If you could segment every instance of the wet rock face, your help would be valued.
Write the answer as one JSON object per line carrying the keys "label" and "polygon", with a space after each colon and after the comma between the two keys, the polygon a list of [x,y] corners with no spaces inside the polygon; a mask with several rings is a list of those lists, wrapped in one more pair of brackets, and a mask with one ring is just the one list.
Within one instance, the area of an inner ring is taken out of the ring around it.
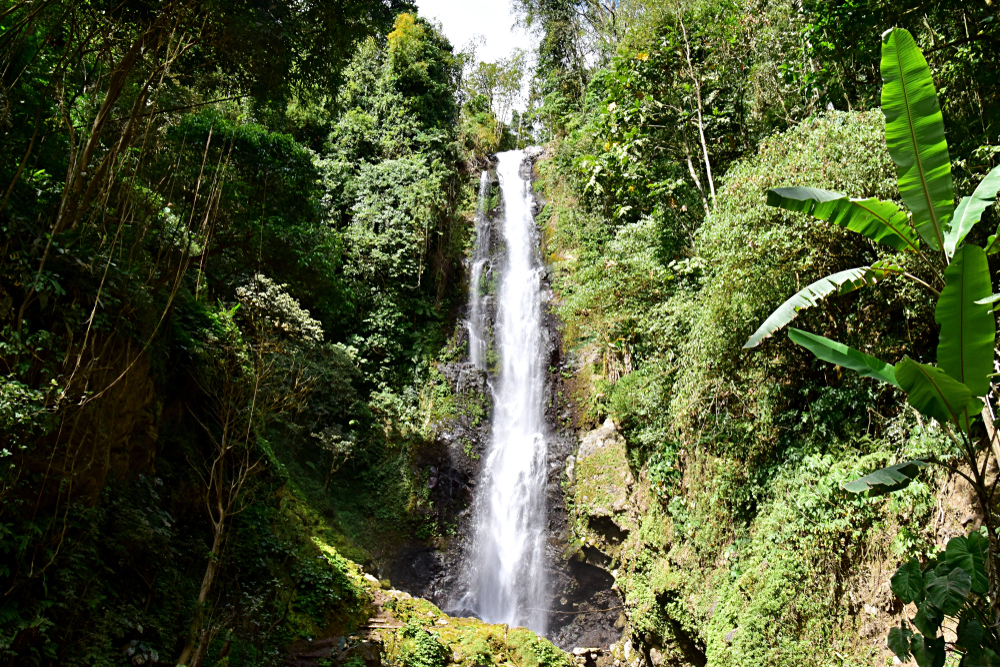
{"label": "wet rock face", "polygon": [[448,606],[454,591],[461,587],[458,578],[467,538],[473,534],[471,505],[475,486],[489,444],[489,413],[491,401],[485,372],[468,363],[450,363],[439,368],[461,406],[479,406],[473,410],[456,410],[456,415],[435,425],[435,441],[423,450],[417,461],[425,480],[438,525],[445,528],[444,534],[400,545],[396,553],[378,572],[380,577],[389,579],[393,586],[414,596],[426,599],[440,606]]}
{"label": "wet rock face", "polygon": [[478,395],[487,396],[489,392],[487,372],[478,368],[470,362],[456,362],[442,365],[439,370],[449,383],[454,393],[461,396]]}
{"label": "wet rock face", "polygon": [[[550,542],[548,579],[551,593],[549,635],[554,644],[567,651],[577,648],[598,649],[585,652],[588,662],[600,667],[610,666],[609,647],[621,634],[620,625],[616,627],[622,604],[614,587],[614,578],[608,570],[609,559],[597,550],[584,551],[574,548],[575,539],[566,501],[573,488],[573,474],[580,458],[577,450],[580,442],[571,418],[574,410],[570,402],[571,391],[564,378],[571,375],[572,361],[565,356],[560,333],[561,323],[554,310],[557,298],[551,287],[550,274],[543,278],[545,312],[542,319],[549,370],[545,385],[546,421],[550,430],[548,437],[548,456],[549,470],[547,494]],[[542,156],[542,148],[529,154],[528,166]],[[535,215],[541,211],[543,203],[536,198]]]}
{"label": "wet rock face", "polygon": [[[608,419],[603,425],[582,435],[576,456],[567,464],[567,477],[573,479],[569,494],[573,499],[573,519],[577,541],[571,546],[576,560],[606,569],[612,566],[611,575],[615,577],[614,591],[636,589],[636,580],[631,576],[637,554],[651,553],[639,528],[648,515],[651,499],[648,476],[641,471],[637,479],[630,469],[626,443],[614,422]],[[707,663],[704,644],[690,626],[666,614],[659,615],[655,629],[650,629],[648,615],[641,633],[635,628],[635,617],[649,610],[620,606],[616,627],[621,629],[621,639],[611,645],[612,667],[700,667]],[[674,592],[646,588],[656,598],[652,608],[660,610],[676,608],[678,600]]]}
{"label": "wet rock face", "polygon": [[398,588],[405,591],[420,590],[429,582],[433,581],[440,577],[445,567],[443,553],[439,550],[420,543],[408,545],[401,550],[393,561],[388,573],[388,578],[391,583]]}
{"label": "wet rock face", "polygon": [[625,624],[624,608],[618,595],[612,566],[622,545],[634,527],[629,517],[630,496],[634,481],[627,462],[625,443],[614,423],[609,420],[599,428],[583,434],[575,454],[566,457],[563,471],[567,497],[573,498],[573,514],[567,518],[573,524],[565,554],[578,589],[575,602],[566,598],[564,606],[566,623],[554,637],[554,642],[561,647],[588,646],[608,648],[620,637]]}
{"label": "wet rock face", "polygon": [[[610,645],[618,639],[621,633],[618,620],[622,613],[620,598],[609,587],[590,594],[584,604],[565,614],[553,614],[554,619],[561,616],[564,623],[552,636],[552,642],[566,650],[578,647],[595,647],[606,651]],[[604,573],[607,578],[601,584],[606,584],[608,579],[613,585],[613,578]]]}
{"label": "wet rock face", "polygon": [[[379,568],[379,576],[390,579],[392,585],[405,592],[449,609],[454,607],[462,587],[459,579],[463,557],[474,533],[471,508],[476,482],[489,447],[492,398],[489,373],[466,359],[440,365],[437,369],[445,379],[459,407],[453,416],[433,424],[434,442],[423,449],[417,462],[429,488],[429,497],[444,533],[429,539],[404,544]],[[487,211],[490,237],[488,244],[494,255],[484,268],[483,279],[485,285],[495,285],[493,266],[502,262],[503,241],[501,231],[496,223],[500,211]],[[465,323],[468,313],[461,312],[451,344],[455,349],[469,349],[469,335]],[[487,320],[487,332],[494,330],[496,315],[495,295],[488,293],[481,296],[481,304]]]}

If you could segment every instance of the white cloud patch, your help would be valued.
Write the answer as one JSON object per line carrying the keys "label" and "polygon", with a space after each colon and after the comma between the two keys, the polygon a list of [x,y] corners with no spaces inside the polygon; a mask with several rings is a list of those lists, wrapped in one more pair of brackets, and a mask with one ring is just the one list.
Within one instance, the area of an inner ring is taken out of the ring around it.
{"label": "white cloud patch", "polygon": [[509,56],[516,47],[533,52],[534,38],[523,29],[515,26],[515,17],[511,11],[511,0],[416,0],[420,15],[440,22],[446,35],[457,51],[461,49],[478,36],[485,37],[485,44],[476,49],[478,60],[493,62]]}

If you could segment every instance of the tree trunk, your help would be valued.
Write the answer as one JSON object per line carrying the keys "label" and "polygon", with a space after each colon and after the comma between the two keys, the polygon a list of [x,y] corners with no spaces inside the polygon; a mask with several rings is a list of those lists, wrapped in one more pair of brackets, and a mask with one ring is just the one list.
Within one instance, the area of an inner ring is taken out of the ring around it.
{"label": "tree trunk", "polygon": [[691,78],[694,85],[697,107],[697,117],[699,133],[712,205],[714,208],[716,196],[709,152],[705,135],[702,108],[701,84],[693,67],[690,45],[681,13],[682,9],[678,5],[678,18],[682,31],[685,47],[685,56]]}
{"label": "tree trunk", "polygon": [[205,657],[207,650],[217,633],[217,628],[204,629],[201,634],[198,646],[190,663],[190,667],[201,667]]}
{"label": "tree trunk", "polygon": [[[208,642],[207,634],[201,631],[204,621],[204,608],[219,565],[219,557],[224,536],[226,514],[222,513],[219,519],[215,524],[213,544],[212,549],[200,589],[193,620],[190,628],[188,641],[177,661],[177,665],[189,665],[193,667],[199,663],[205,649],[201,647]],[[197,656],[194,655],[196,648],[200,649]],[[193,662],[192,656],[196,658]]]}

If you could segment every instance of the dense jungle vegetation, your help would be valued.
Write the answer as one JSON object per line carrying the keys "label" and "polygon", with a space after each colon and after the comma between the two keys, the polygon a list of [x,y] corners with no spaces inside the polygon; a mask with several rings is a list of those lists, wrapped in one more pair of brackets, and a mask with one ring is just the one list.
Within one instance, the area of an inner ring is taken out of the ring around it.
{"label": "dense jungle vegetation", "polygon": [[[995,640],[977,624],[993,625],[995,598],[995,546],[991,408],[969,429],[973,408],[952,422],[946,410],[936,410],[936,425],[913,385],[883,360],[948,364],[954,332],[967,315],[947,312],[962,284],[936,253],[928,270],[914,248],[925,242],[932,251],[948,244],[923,234],[928,213],[913,204],[914,146],[891,123],[891,53],[882,43],[886,29],[908,29],[925,54],[941,106],[926,90],[914,124],[937,122],[935,178],[947,184],[942,211],[973,191],[996,164],[996,8],[984,2],[942,4],[839,2],[647,3],[632,13],[589,8],[586,22],[554,3],[526,2],[527,16],[544,34],[533,88],[550,136],[551,161],[541,166],[548,254],[556,269],[567,346],[576,346],[583,362],[574,380],[582,428],[610,417],[625,430],[630,466],[644,476],[650,503],[635,495],[636,511],[618,522],[632,534],[614,554],[632,633],[666,664],[724,665],[892,664],[893,654],[921,665],[992,664]],[[979,319],[981,345],[976,396],[987,396],[994,368],[993,315],[974,301],[962,301]],[[992,293],[985,255],[971,244],[991,245],[995,216],[987,212],[964,248],[976,255],[978,301]],[[881,218],[829,191],[908,205],[922,242],[894,203]],[[795,317],[805,333],[762,340]],[[977,564],[960,573],[956,553],[964,549]],[[910,272],[935,276],[927,288],[903,277]],[[976,217],[997,197],[987,183]],[[831,220],[826,223],[770,207],[769,203]],[[940,464],[908,484],[925,460]],[[853,485],[852,480],[890,465],[897,467]],[[584,510],[577,531],[588,535]],[[546,108],[569,112],[546,118]]]}
{"label": "dense jungle vegetation", "polygon": [[[912,657],[921,666],[1000,664],[995,436],[993,271],[1000,136],[1000,10],[992,0],[604,0],[515,0],[516,19],[539,39],[537,51],[486,64],[402,0],[122,0],[2,0],[0,27],[0,665],[274,665],[296,640],[350,633],[368,617],[358,566],[384,561],[406,540],[444,540],[450,530],[429,499],[421,454],[455,401],[437,366],[463,354],[455,344],[479,173],[497,150],[544,144],[536,187],[546,204],[539,218],[571,371],[563,370],[581,434],[611,418],[623,433],[636,486],[619,521],[628,539],[603,546],[569,484],[576,536],[609,552],[624,606],[620,629],[651,665],[873,665]],[[407,667],[482,664],[480,652],[451,652],[411,612],[397,657]],[[749,338],[788,298],[825,277],[863,268],[804,295],[781,321],[811,333]],[[905,60],[916,74],[925,57],[932,86],[899,103],[888,64]],[[502,660],[553,667],[564,658],[529,637],[511,649]],[[931,157],[936,172],[916,184],[905,151]],[[835,192],[892,206],[887,224]],[[915,368],[946,388],[920,401]],[[907,150],[899,138],[906,117],[924,129]]]}

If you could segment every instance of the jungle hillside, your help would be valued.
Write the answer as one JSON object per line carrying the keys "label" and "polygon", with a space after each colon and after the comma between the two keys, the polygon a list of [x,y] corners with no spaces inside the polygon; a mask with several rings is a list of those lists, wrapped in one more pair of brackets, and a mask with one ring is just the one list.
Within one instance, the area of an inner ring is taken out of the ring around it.
{"label": "jungle hillside", "polygon": [[[29,667],[741,667],[1000,666],[1000,354],[995,316],[1000,292],[1000,5],[986,0],[510,0],[510,27],[531,34],[534,47],[485,62],[479,43],[452,44],[441,25],[407,0],[0,0],[0,666]],[[537,398],[549,449],[539,477],[545,495],[546,623],[530,629],[467,614],[462,579],[489,474],[505,351],[500,345],[504,266],[511,254],[501,224],[513,207],[497,169],[516,152],[535,233],[545,370]],[[474,318],[485,323],[482,352],[474,351]]]}

